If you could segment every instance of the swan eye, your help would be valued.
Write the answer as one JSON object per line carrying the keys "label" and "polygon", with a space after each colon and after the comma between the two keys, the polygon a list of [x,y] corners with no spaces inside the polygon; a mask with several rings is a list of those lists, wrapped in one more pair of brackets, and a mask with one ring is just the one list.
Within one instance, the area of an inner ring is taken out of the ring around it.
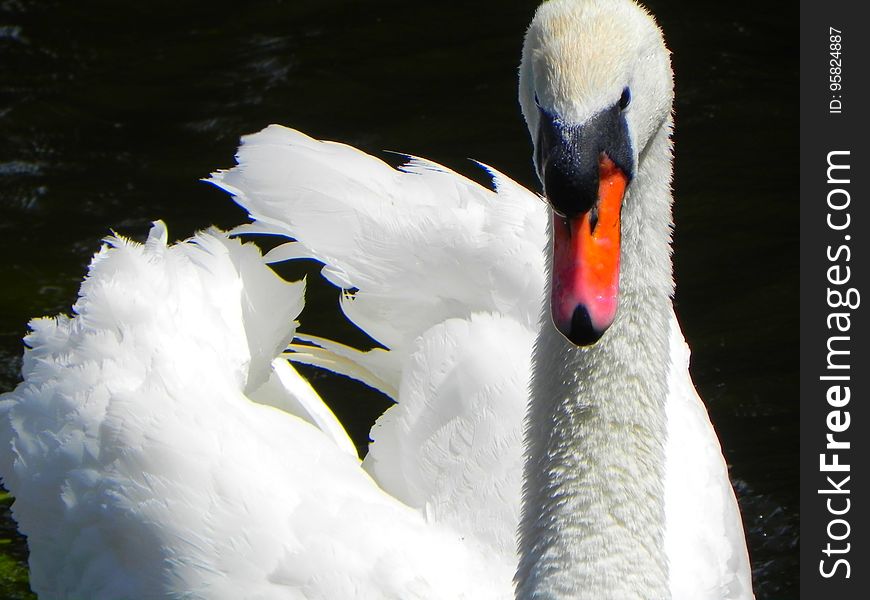
{"label": "swan eye", "polygon": [[619,100],[618,105],[621,110],[625,110],[629,105],[631,101],[631,93],[629,88],[625,87],[622,92],[621,96]]}

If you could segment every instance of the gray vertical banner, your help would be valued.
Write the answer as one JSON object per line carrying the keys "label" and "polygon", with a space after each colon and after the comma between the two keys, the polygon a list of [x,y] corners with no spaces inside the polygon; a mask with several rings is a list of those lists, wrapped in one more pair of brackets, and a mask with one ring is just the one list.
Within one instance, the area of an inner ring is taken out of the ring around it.
{"label": "gray vertical banner", "polygon": [[870,456],[870,412],[867,408],[870,374],[867,349],[870,338],[866,316],[870,290],[866,284],[870,261],[867,239],[870,235],[868,140],[867,112],[870,101],[867,90],[870,44],[865,3],[843,1],[801,2],[800,160],[801,164],[801,530],[801,598],[867,599],[870,586],[870,561],[867,496]]}

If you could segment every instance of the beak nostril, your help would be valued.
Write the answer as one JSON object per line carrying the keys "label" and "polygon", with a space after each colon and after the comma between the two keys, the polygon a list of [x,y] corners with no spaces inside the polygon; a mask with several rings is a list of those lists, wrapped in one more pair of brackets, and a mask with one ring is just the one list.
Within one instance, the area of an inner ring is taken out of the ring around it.
{"label": "beak nostril", "polygon": [[622,92],[621,96],[618,102],[619,109],[623,111],[627,109],[631,101],[631,92],[629,87],[625,87]]}

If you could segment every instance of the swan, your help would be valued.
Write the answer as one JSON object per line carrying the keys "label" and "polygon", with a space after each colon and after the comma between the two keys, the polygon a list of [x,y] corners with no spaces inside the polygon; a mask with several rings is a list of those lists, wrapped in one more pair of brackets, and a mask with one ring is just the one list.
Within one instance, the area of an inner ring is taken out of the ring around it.
{"label": "swan", "polygon": [[[752,598],[749,568],[740,517],[715,434],[688,375],[688,352],[672,309],[670,261],[671,75],[667,51],[652,17],[629,0],[550,0],[538,10],[526,36],[520,71],[520,97],[547,203],[491,168],[495,190],[487,189],[434,163],[414,158],[399,171],[346,145],[320,142],[276,125],[243,140],[236,167],[211,178],[248,210],[253,222],[234,231],[292,237],[262,258],[257,249],[213,229],[173,246],[158,222],[142,246],[114,235],[94,257],[72,316],[32,321],[20,386],[0,400],[0,473],[15,496],[14,515],[30,543],[33,588],[43,597],[78,598],[569,598]],[[372,449],[362,464],[334,415],[281,354],[292,338],[290,357],[358,378],[397,400],[372,429]],[[295,331],[305,287],[283,282],[265,264],[295,258],[316,258],[328,280],[341,288],[344,314],[384,347],[365,352]]]}

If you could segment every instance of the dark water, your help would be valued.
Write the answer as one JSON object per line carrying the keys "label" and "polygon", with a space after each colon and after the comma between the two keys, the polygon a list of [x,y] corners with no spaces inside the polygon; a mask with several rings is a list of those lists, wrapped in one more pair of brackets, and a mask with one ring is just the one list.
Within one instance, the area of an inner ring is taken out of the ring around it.
{"label": "dark water", "polygon": [[[467,157],[480,159],[534,188],[526,134],[515,99],[516,71],[523,33],[536,2],[413,3],[390,0],[365,3],[346,1],[173,2],[157,0],[142,3],[0,0],[0,392],[16,384],[22,335],[29,317],[68,311],[89,258],[110,229],[141,239],[152,219],[165,218],[175,238],[214,223],[229,228],[245,217],[222,193],[197,180],[216,168],[230,167],[239,136],[275,122],[291,125],[317,137],[341,140],[370,151],[397,150],[428,157],[468,174],[475,172]],[[672,52],[677,85],[675,248],[678,312],[693,353],[693,375],[718,430],[740,497],[749,536],[758,598],[797,598],[798,492],[798,415],[797,10],[769,3],[656,0],[647,3],[660,21]],[[362,446],[373,418],[386,406],[382,397],[342,379],[311,370],[307,372]],[[365,344],[332,310],[338,293],[325,285],[311,285],[302,321],[304,330]],[[292,266],[287,276],[299,276],[308,266]],[[23,557],[19,542],[11,545],[13,557]]]}

